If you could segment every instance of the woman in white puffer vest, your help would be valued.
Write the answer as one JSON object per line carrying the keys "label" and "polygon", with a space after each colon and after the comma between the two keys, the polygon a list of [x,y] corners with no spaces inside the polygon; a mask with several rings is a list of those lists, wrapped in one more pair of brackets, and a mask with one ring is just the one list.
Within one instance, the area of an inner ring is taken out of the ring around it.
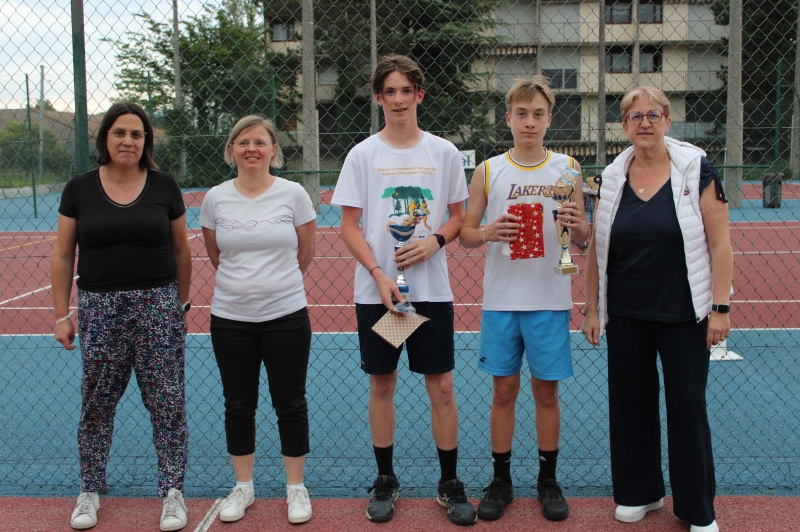
{"label": "woman in white puffer vest", "polygon": [[691,532],[718,532],[714,510],[715,482],[711,439],[705,398],[711,346],[727,338],[730,330],[729,303],[733,261],[728,226],[728,208],[719,175],[700,148],[665,136],[671,123],[669,101],[664,92],[653,87],[639,87],[626,94],[621,103],[622,127],[633,144],[603,171],[586,273],[587,300],[583,330],[591,344],[599,346],[600,336],[607,330],[611,467],[616,519],[626,522],[639,521],[648,512],[662,507],[665,488],[661,469],[658,356],[661,360],[666,404],[670,479],[676,516],[691,524]]}

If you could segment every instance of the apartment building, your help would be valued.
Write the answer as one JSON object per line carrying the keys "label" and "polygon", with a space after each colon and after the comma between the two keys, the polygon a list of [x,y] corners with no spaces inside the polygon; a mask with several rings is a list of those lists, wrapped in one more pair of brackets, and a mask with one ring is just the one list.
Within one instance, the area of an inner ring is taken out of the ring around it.
{"label": "apartment building", "polygon": [[[604,98],[607,152],[612,155],[619,152],[627,143],[620,122],[619,102],[625,92],[638,85],[649,84],[662,88],[670,97],[673,121],[670,132],[673,136],[703,145],[712,151],[720,150],[724,140],[720,125],[724,123],[724,103],[718,95],[724,84],[720,75],[725,66],[724,43],[726,28],[716,24],[710,1],[681,0],[623,0],[599,2],[520,0],[499,6],[495,14],[505,24],[496,31],[505,37],[508,44],[499,48],[486,68],[491,70],[491,84],[496,94],[502,95],[516,78],[538,73],[548,76],[557,96],[557,105],[549,137],[559,149],[580,156],[594,156],[599,127],[599,98]],[[503,117],[502,100],[498,97],[497,120]],[[600,81],[600,75],[604,76],[604,89]]]}

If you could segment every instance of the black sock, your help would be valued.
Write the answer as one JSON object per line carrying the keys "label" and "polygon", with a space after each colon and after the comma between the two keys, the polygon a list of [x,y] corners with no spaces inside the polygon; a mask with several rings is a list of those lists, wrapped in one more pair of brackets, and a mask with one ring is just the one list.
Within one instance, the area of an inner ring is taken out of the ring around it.
{"label": "black sock", "polygon": [[393,470],[393,444],[385,448],[380,448],[373,446],[378,468],[378,475],[386,475],[396,477],[396,476]]}
{"label": "black sock", "polygon": [[551,451],[543,451],[539,449],[540,470],[538,478],[539,481],[546,479],[556,479],[556,468],[558,452],[558,449]]}
{"label": "black sock", "polygon": [[494,470],[494,477],[503,479],[510,484],[512,483],[510,472],[511,451],[501,453],[491,452]]}
{"label": "black sock", "polygon": [[449,481],[457,478],[457,467],[458,447],[453,448],[455,449],[445,451],[437,447],[438,459],[439,457],[441,472],[441,477],[440,481]]}

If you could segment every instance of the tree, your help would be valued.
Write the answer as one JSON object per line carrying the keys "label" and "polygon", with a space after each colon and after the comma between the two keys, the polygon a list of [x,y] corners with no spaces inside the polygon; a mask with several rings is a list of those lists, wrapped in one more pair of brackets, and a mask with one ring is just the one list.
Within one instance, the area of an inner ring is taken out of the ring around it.
{"label": "tree", "polygon": [[[39,124],[32,124],[32,131],[28,130],[27,126],[19,122],[10,122],[0,135],[0,164],[5,168],[12,168],[18,170],[25,170],[34,167],[38,168],[39,146]],[[44,156],[43,161],[45,170],[57,173],[68,173],[72,166],[72,159],[59,142],[56,133],[46,128],[44,134]]]}
{"label": "tree", "polygon": [[168,135],[170,148],[169,160],[176,161],[180,138],[187,137],[187,172],[197,185],[205,186],[216,183],[228,176],[229,170],[222,160],[221,153],[229,129],[237,119],[252,112],[269,113],[271,100],[275,102],[277,128],[283,129],[294,114],[295,78],[300,59],[295,52],[276,52],[269,47],[269,25],[264,23],[258,2],[253,0],[224,0],[219,7],[205,6],[202,12],[184,19],[179,39],[181,62],[181,83],[185,109],[174,109],[174,88],[172,26],[171,22],[159,22],[146,13],[137,15],[145,22],[146,32],[126,32],[123,39],[114,43],[118,53],[117,61],[121,68],[117,87],[122,97],[149,107]]}
{"label": "tree", "polygon": [[[500,23],[494,16],[496,1],[466,0],[458,2],[443,2],[436,0],[388,0],[377,2],[377,40],[379,57],[391,54],[403,54],[417,60],[426,76],[426,95],[420,107],[419,121],[423,129],[439,134],[451,136],[461,134],[469,138],[473,131],[491,130],[485,121],[494,108],[487,103],[487,93],[479,88],[486,74],[471,71],[471,62],[486,55],[500,42],[490,31]],[[334,68],[338,74],[335,99],[336,120],[340,135],[339,149],[346,150],[367,135],[369,129],[371,92],[367,84],[370,76],[370,2],[346,0],[316,1],[315,12],[317,51],[321,68]]]}

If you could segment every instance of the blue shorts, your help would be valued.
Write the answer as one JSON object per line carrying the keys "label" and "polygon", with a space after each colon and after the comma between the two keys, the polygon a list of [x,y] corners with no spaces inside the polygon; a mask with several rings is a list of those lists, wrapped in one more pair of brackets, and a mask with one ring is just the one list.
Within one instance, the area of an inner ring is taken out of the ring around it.
{"label": "blue shorts", "polygon": [[478,368],[492,376],[511,376],[521,371],[523,351],[526,353],[531,374],[538,379],[548,381],[562,380],[574,375],[570,349],[570,335],[569,331],[570,311],[484,311],[482,313],[481,341]]}

